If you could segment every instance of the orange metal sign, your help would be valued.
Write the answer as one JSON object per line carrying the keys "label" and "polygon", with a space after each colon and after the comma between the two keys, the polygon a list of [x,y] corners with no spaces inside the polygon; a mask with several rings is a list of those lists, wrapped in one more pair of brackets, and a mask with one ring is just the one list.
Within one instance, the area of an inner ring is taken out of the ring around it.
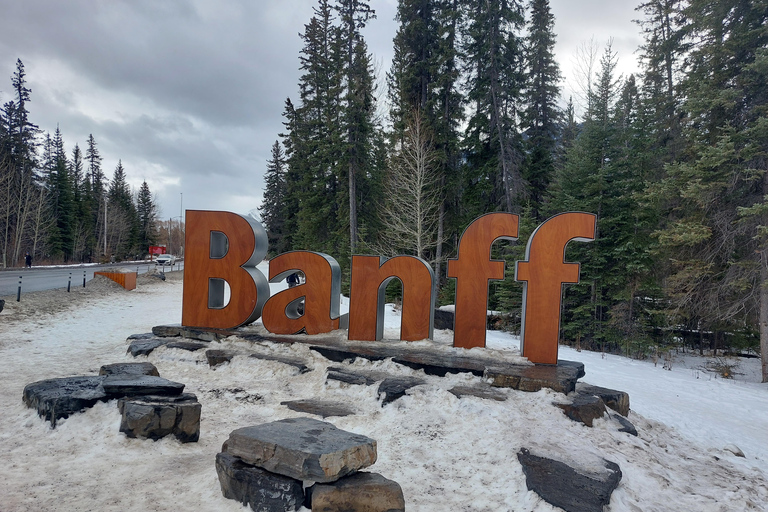
{"label": "orange metal sign", "polygon": [[[187,211],[186,256],[182,320],[184,326],[219,328],[232,328],[252,322],[262,316],[265,328],[276,334],[319,334],[340,328],[340,268],[332,257],[321,253],[298,251],[282,254],[270,261],[269,280],[255,267],[267,254],[267,235],[258,221],[227,212]],[[516,262],[516,279],[524,284],[521,352],[534,363],[557,364],[557,357],[562,284],[579,282],[579,264],[564,262],[565,247],[571,241],[592,241],[595,235],[596,215],[571,211],[552,217],[536,229],[528,241],[525,261]],[[403,285],[403,307],[400,340],[413,341],[432,337],[435,298],[433,292],[434,274],[429,265],[418,257],[400,256],[386,260],[376,256],[352,256],[348,338],[365,341],[383,338],[384,294],[388,281],[399,279]],[[447,276],[456,279],[454,346],[466,348],[485,347],[488,281],[504,279],[504,262],[490,259],[491,247],[497,239],[517,239],[519,218],[511,213],[492,213],[478,218],[467,227],[460,240],[457,258],[449,260]],[[305,282],[277,293],[270,298],[269,282],[279,282],[297,271],[305,274]],[[230,297],[225,297],[228,284]]]}

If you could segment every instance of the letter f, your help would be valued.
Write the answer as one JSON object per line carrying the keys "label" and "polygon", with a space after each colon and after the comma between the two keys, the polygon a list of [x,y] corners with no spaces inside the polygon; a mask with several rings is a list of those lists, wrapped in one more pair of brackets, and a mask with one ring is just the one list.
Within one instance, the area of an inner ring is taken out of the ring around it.
{"label": "letter f", "polygon": [[544,222],[532,233],[526,248],[526,261],[517,261],[515,280],[523,282],[523,297],[521,339],[521,353],[533,363],[550,364],[557,364],[557,359],[562,293],[562,286],[566,283],[578,283],[580,267],[579,263],[565,263],[565,248],[569,241],[594,241],[597,217],[593,214],[578,212],[569,212],[554,216]]}

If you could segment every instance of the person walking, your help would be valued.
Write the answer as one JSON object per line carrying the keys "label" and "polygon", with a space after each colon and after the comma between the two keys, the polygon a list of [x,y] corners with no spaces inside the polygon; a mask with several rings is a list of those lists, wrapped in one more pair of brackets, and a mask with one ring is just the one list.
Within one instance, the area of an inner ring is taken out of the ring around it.
{"label": "person walking", "polygon": [[26,252],[25,259],[25,265],[27,268],[31,268],[32,264],[32,257],[29,252]]}

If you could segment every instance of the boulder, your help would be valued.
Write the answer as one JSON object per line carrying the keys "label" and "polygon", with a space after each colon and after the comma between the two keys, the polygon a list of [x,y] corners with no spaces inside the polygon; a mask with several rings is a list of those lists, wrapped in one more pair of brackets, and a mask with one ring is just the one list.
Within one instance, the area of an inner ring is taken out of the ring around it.
{"label": "boulder", "polygon": [[629,395],[625,392],[591,385],[584,383],[579,383],[576,388],[577,393],[584,395],[591,395],[601,397],[606,406],[617,412],[622,416],[627,417],[629,413],[630,407]]}
{"label": "boulder", "polygon": [[282,420],[260,425],[242,428],[233,431],[225,444],[225,451],[248,463],[279,474],[299,480],[307,480],[324,483],[334,481],[341,477],[373,464],[377,458],[376,441],[365,436],[344,431],[329,423],[305,417]]}
{"label": "boulder", "polygon": [[403,376],[398,376],[396,377],[389,377],[383,380],[379,386],[377,392],[379,396],[383,395],[382,406],[383,406],[396,400],[405,395],[407,390],[414,387],[426,383],[423,379],[417,377]]}
{"label": "boulder", "polygon": [[105,376],[110,375],[142,375],[159,376],[159,373],[154,364],[147,362],[138,362],[136,363],[117,363],[106,365],[104,365],[100,368],[99,375]]}
{"label": "boulder", "polygon": [[166,339],[154,338],[145,339],[147,338],[143,338],[139,339],[134,339],[130,344],[126,352],[129,353],[134,357],[141,355],[148,355],[157,348],[166,344],[170,341]]}
{"label": "boulder", "polygon": [[152,327],[152,332],[154,336],[161,337],[179,337],[182,335],[182,331],[183,327],[179,324],[174,324],[170,325],[164,325],[156,326]]}
{"label": "boulder", "polygon": [[268,512],[282,512],[299,510],[304,501],[304,493],[302,481],[273,473],[246,463],[238,457],[226,452],[216,454],[216,470],[224,497],[235,500],[251,507],[253,511]]}
{"label": "boulder", "polygon": [[455,315],[454,312],[437,309],[434,312],[434,329],[444,329],[453,330],[454,326],[454,319]]}
{"label": "boulder", "polygon": [[185,393],[177,396],[149,396],[125,398],[119,400],[118,405],[121,415],[120,431],[132,438],[144,438],[156,440],[166,436],[172,434],[183,443],[199,441],[201,406],[194,394]]}
{"label": "boulder", "polygon": [[618,430],[620,432],[627,433],[634,436],[639,436],[635,426],[628,419],[623,416],[619,414],[609,413],[610,419],[619,427]]}
{"label": "boulder", "polygon": [[139,396],[150,395],[173,396],[181,394],[185,386],[184,384],[168,380],[157,376],[145,375],[111,375],[103,378],[102,385],[104,391],[109,398],[118,398],[126,396]]}
{"label": "boulder", "polygon": [[355,414],[355,411],[347,405],[340,402],[327,401],[316,399],[302,399],[304,400],[283,401],[281,404],[296,412],[301,412],[323,417],[330,417],[334,416],[341,417]]}
{"label": "boulder", "polygon": [[557,365],[543,365],[539,364],[527,366],[520,365],[490,366],[485,369],[484,377],[492,386],[501,387],[507,387],[523,391],[536,392],[543,388],[549,388],[567,394],[574,391],[577,380],[584,375],[584,367],[582,363],[560,360]]}
{"label": "boulder", "polygon": [[235,356],[240,355],[240,353],[236,351],[232,350],[214,349],[209,349],[205,351],[206,358],[210,367],[213,368],[222,364],[226,362],[230,362]]}
{"label": "boulder", "polygon": [[568,512],[602,512],[604,506],[608,504],[612,493],[621,480],[622,474],[619,465],[601,458],[603,468],[597,471],[593,468],[573,468],[563,462],[531,454],[528,449],[522,448],[518,454],[518,459],[522,466],[526,479],[527,488],[535,492],[545,501]]}
{"label": "boulder", "polygon": [[569,403],[554,403],[554,405],[562,409],[569,418],[575,421],[580,422],[589,427],[593,427],[593,421],[604,416],[606,412],[606,407],[601,398],[593,395],[583,395],[577,394]]}
{"label": "boulder", "polygon": [[366,512],[404,512],[405,508],[404,496],[399,484],[376,473],[358,472],[340,479],[332,483],[316,484],[308,489],[306,506],[314,512],[341,512],[345,511]]}
{"label": "boulder", "polygon": [[1,299],[0,300],[0,312],[2,312],[4,308],[5,304],[5,300]]}
{"label": "boulder", "polygon": [[58,419],[66,418],[72,414],[93,406],[99,401],[108,401],[108,396],[104,389],[102,384],[106,377],[101,376],[79,376],[44,380],[29,384],[23,390],[23,401],[29,407],[37,410],[39,415],[49,421],[54,428]]}

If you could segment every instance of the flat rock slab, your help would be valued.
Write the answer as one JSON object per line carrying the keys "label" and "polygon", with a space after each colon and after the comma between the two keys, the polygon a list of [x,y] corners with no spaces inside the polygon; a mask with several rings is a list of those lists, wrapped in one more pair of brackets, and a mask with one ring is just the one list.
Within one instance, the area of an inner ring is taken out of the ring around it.
{"label": "flat rock slab", "polygon": [[165,346],[167,348],[174,348],[189,351],[195,351],[203,349],[208,348],[208,344],[203,342],[182,340],[180,341],[171,341],[166,343]]}
{"label": "flat rock slab", "polygon": [[504,401],[507,399],[507,395],[498,388],[482,383],[482,384],[471,386],[455,386],[448,391],[459,398],[468,396],[498,401]]}
{"label": "flat rock slab", "polygon": [[109,397],[102,384],[106,377],[102,376],[79,376],[44,380],[28,384],[23,391],[23,401],[29,407],[37,410],[39,415],[49,421],[54,428],[58,419],[66,418],[72,414],[91,407],[100,401],[107,401]]}
{"label": "flat rock slab", "polygon": [[607,406],[625,417],[628,416],[630,408],[630,402],[628,393],[621,391],[591,385],[584,383],[579,383],[576,388],[577,393],[584,395],[590,395],[600,397]]}
{"label": "flat rock slab", "polygon": [[353,370],[348,368],[338,367],[328,367],[327,372],[327,380],[335,380],[351,384],[360,385],[372,385],[393,376],[385,372],[365,370]]}
{"label": "flat rock slab", "polygon": [[143,438],[156,440],[172,434],[183,443],[199,441],[200,427],[201,405],[194,394],[185,393],[177,396],[150,396],[126,398],[118,400],[118,407],[121,414],[120,431],[132,438]]}
{"label": "flat rock slab", "polygon": [[256,426],[242,428],[233,431],[225,444],[225,451],[263,469],[299,480],[306,480],[324,483],[335,481],[341,477],[373,464],[377,459],[376,441],[365,436],[344,431],[329,423],[309,418],[303,417],[282,420]]}
{"label": "flat rock slab", "polygon": [[423,379],[417,377],[405,376],[398,376],[396,377],[389,377],[383,380],[379,386],[377,392],[379,396],[383,396],[382,401],[382,406],[392,402],[404,396],[408,390],[414,387],[426,383]]}
{"label": "flat rock slab", "polygon": [[316,512],[346,511],[363,512],[404,512],[405,508],[404,496],[399,484],[376,473],[358,472],[340,479],[332,483],[314,485],[308,489],[306,506]]}
{"label": "flat rock slab", "polygon": [[250,352],[222,349],[210,349],[206,351],[206,357],[210,367],[215,367],[226,362],[230,362],[235,356],[246,356],[261,360],[278,362],[286,365],[295,367],[300,373],[305,373],[311,370],[308,362],[300,358],[265,352]]}
{"label": "flat rock slab", "polygon": [[600,397],[592,395],[584,395],[576,394],[570,402],[566,403],[556,403],[552,404],[563,410],[568,417],[574,421],[580,422],[591,428],[595,419],[602,418],[606,413],[606,405]]}
{"label": "flat rock slab", "polygon": [[155,338],[148,338],[134,339],[130,344],[126,352],[129,353],[134,357],[142,355],[148,355],[158,347],[166,345],[170,341],[167,339],[158,338],[154,337]]}
{"label": "flat rock slab", "polygon": [[216,454],[216,470],[224,497],[235,500],[245,505],[250,506],[252,510],[262,512],[282,512],[299,510],[304,501],[304,491],[302,481],[273,473],[246,463],[238,457],[226,452]]}
{"label": "flat rock slab", "polygon": [[612,493],[620,482],[622,474],[618,465],[604,459],[602,471],[584,470],[584,468],[575,469],[563,462],[531,454],[527,449],[523,448],[518,454],[518,459],[522,465],[525,476],[527,488],[535,492],[545,501],[568,512],[602,512],[604,506],[608,504]]}
{"label": "flat rock slab", "polygon": [[155,338],[154,334],[150,332],[151,333],[144,333],[132,334],[127,337],[127,341],[139,340],[143,340]]}
{"label": "flat rock slab", "polygon": [[343,403],[316,399],[302,399],[304,400],[283,401],[281,404],[296,412],[301,412],[318,416],[325,418],[334,416],[339,417],[347,416],[356,414],[355,410]]}
{"label": "flat rock slab", "polygon": [[483,377],[493,386],[500,387],[507,387],[523,391],[536,392],[543,388],[549,388],[567,394],[575,390],[576,381],[584,374],[584,365],[581,363],[559,360],[557,365],[513,366],[515,365],[487,367]]}
{"label": "flat rock slab", "polygon": [[104,376],[113,375],[142,375],[159,376],[159,372],[153,363],[145,362],[137,362],[135,363],[116,363],[107,365],[103,365],[100,369],[99,374]]}
{"label": "flat rock slab", "polygon": [[214,329],[201,329],[183,326],[179,324],[166,325],[156,326],[152,328],[153,335],[160,337],[179,337],[208,342],[218,341],[230,335],[227,331],[222,331]]}
{"label": "flat rock slab", "polygon": [[250,353],[249,357],[262,360],[278,362],[286,365],[295,367],[301,373],[305,373],[311,370],[307,361],[296,357],[285,356],[281,355],[262,353]]}
{"label": "flat rock slab", "polygon": [[165,396],[179,395],[183,392],[184,384],[168,380],[157,376],[143,375],[111,375],[103,378],[102,384],[104,392],[111,398],[118,398],[126,396],[158,395]]}

